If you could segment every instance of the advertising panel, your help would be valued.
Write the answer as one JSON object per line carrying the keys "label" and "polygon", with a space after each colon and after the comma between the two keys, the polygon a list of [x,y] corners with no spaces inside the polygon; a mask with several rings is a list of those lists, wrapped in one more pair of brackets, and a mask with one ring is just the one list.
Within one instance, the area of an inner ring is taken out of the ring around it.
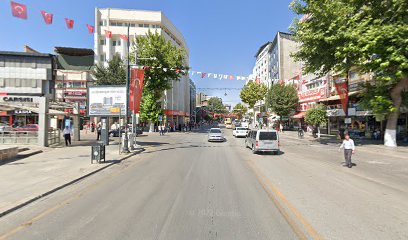
{"label": "advertising panel", "polygon": [[88,88],[88,102],[89,116],[117,116],[126,114],[126,86],[93,86]]}

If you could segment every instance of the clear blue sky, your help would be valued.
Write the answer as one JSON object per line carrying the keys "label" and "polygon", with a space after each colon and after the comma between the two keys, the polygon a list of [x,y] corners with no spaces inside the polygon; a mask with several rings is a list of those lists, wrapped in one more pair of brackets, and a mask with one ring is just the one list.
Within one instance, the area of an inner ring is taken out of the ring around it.
{"label": "clear blue sky", "polygon": [[[11,16],[10,0],[0,0],[0,27],[2,31],[0,43],[0,50],[21,51],[24,43],[41,52],[53,53],[53,46],[93,48],[93,35],[87,33],[85,24],[89,23],[94,25],[94,7],[104,7],[155,10],[162,10],[182,33],[186,40],[190,50],[190,64],[193,70],[206,72],[248,76],[251,72],[255,62],[254,55],[260,46],[274,37],[277,31],[287,31],[294,14],[287,8],[291,0],[257,0],[253,1],[241,0],[126,0],[17,0],[14,1],[28,6],[28,20],[21,20]],[[236,88],[242,87],[243,81],[218,80],[206,78],[202,79],[195,76],[191,77],[199,88]],[[228,103],[235,103],[239,101],[239,91],[227,90],[228,97],[224,97],[224,90],[220,91],[204,90],[207,94],[221,97]],[[40,14],[41,9],[54,14],[54,23],[50,25],[45,25]],[[65,25],[64,17],[75,19],[74,29],[68,30]]]}

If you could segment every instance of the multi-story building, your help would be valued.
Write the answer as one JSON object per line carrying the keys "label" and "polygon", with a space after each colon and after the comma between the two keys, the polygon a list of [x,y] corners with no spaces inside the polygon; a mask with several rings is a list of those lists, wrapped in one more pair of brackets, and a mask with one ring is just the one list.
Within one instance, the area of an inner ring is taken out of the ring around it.
{"label": "multi-story building", "polygon": [[[185,49],[187,53],[187,58],[186,67],[189,63],[189,51],[186,41],[181,33],[164,14],[163,12],[159,11],[129,10],[127,9],[95,8],[95,31],[94,40],[95,62],[99,64],[106,64],[115,54],[119,54],[124,59],[127,55],[127,42],[119,35],[127,35],[128,27],[129,26],[131,44],[134,44],[135,37],[140,36],[145,36],[149,31],[159,33],[166,39],[170,41],[177,47]],[[166,120],[170,121],[176,124],[184,123],[186,118],[190,117],[190,82],[188,76],[184,76],[178,81],[172,81],[172,88],[164,92],[162,102],[162,107],[166,115]],[[105,30],[112,33],[110,37],[105,36]]]}
{"label": "multi-story building", "polygon": [[190,115],[191,113],[190,120],[191,122],[195,122],[196,120],[196,93],[196,87],[192,79],[189,79],[190,83]]}
{"label": "multi-story building", "polygon": [[[37,101],[39,97],[46,97],[50,100],[54,100],[54,56],[50,54],[46,54],[34,52],[14,52],[0,51],[0,103],[4,105],[17,105],[21,106],[26,105],[32,107],[29,109],[35,109]],[[38,113],[31,110],[13,110],[9,111],[0,112],[0,121],[12,125],[21,125],[38,123]]]}
{"label": "multi-story building", "polygon": [[292,35],[288,33],[278,32],[275,37],[271,44],[270,51],[270,75],[272,84],[281,83],[285,82],[289,80],[294,76],[301,74],[301,63],[294,60],[291,56],[292,53],[296,52],[299,46],[299,43],[295,42]]}
{"label": "multi-story building", "polygon": [[[70,103],[79,103],[80,110],[79,111],[81,115],[86,115],[87,91],[87,87],[93,84],[93,79],[91,74],[91,70],[94,64],[94,51],[91,49],[84,49],[60,47],[56,47],[55,50],[57,60],[56,77],[56,89],[55,87],[56,95],[56,101]],[[72,106],[66,105],[70,107],[63,109],[67,112],[71,113],[73,110]]]}
{"label": "multi-story building", "polygon": [[270,63],[271,57],[271,48],[272,44],[271,42],[267,42],[259,48],[259,49],[255,56],[256,60],[256,61],[253,74],[255,75],[255,80],[259,83],[265,84],[266,86],[270,87],[272,83],[271,80],[271,71],[270,67],[271,67]]}

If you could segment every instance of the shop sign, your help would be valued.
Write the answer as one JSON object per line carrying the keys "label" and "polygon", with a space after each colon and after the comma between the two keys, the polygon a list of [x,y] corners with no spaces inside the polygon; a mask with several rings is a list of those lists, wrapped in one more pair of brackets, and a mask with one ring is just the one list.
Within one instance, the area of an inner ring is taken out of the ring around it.
{"label": "shop sign", "polygon": [[[111,86],[93,86],[88,88],[88,108],[87,106],[89,116],[115,116],[124,115],[127,107],[126,95],[127,97],[126,86]],[[120,111],[116,111],[119,107]]]}
{"label": "shop sign", "polygon": [[325,97],[326,87],[322,87],[302,92],[300,92],[298,93],[299,99],[300,102],[305,101],[310,101],[315,100],[315,101],[320,99],[324,97]]}
{"label": "shop sign", "polygon": [[14,110],[14,114],[18,115],[19,114],[29,114],[33,113],[29,110]]}
{"label": "shop sign", "polygon": [[34,98],[32,97],[27,97],[11,96],[5,96],[1,98],[2,100],[2,102],[25,102],[30,103],[34,102]]}
{"label": "shop sign", "polygon": [[351,124],[351,118],[345,118],[344,120],[345,124]]}
{"label": "shop sign", "polygon": [[86,96],[86,92],[74,91],[66,91],[64,92],[65,96],[73,96],[84,97]]}

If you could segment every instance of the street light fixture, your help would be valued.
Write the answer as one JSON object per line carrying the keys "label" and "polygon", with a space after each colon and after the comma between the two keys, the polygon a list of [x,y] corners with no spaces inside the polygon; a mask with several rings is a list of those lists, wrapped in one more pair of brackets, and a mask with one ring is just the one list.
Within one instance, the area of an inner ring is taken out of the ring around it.
{"label": "street light fixture", "polygon": [[[128,129],[129,107],[129,101],[130,93],[129,95],[130,81],[130,68],[133,67],[137,67],[137,51],[135,51],[135,64],[130,64],[129,53],[130,55],[130,24],[127,25],[128,28],[127,31],[127,57],[126,61],[127,65],[126,82],[126,99],[125,120],[125,133],[123,147],[122,152],[125,153],[130,153],[128,145],[129,140],[128,135]],[[136,141],[136,129],[134,126],[134,119],[132,116],[132,131],[134,135],[134,144]],[[139,58],[139,60],[158,60],[155,56],[150,58]],[[133,145],[132,148],[133,150]]]}

